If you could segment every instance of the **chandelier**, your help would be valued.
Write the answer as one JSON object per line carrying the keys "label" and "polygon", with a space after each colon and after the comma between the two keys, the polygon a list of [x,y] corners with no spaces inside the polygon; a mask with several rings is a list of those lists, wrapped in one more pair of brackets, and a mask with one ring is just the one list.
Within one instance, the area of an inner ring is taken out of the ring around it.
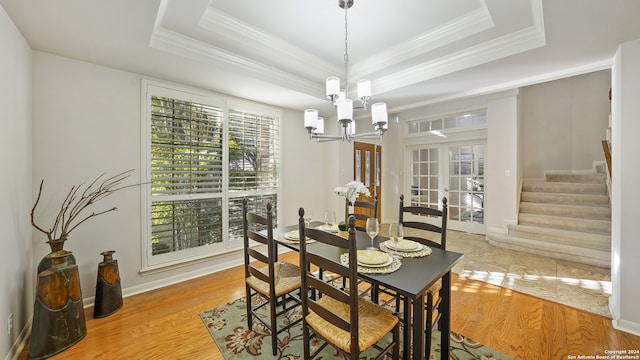
{"label": "chandelier", "polygon": [[353,4],[353,0],[339,0],[338,5],[345,11],[345,51],[344,55],[345,79],[343,88],[339,77],[333,76],[326,78],[326,96],[336,109],[340,132],[340,135],[324,135],[324,117],[319,117],[317,109],[306,109],[304,113],[304,126],[307,130],[311,139],[318,139],[318,142],[339,140],[350,142],[355,139],[374,138],[382,139],[384,133],[388,127],[388,117],[386,103],[380,102],[371,104],[371,114],[372,122],[375,131],[366,133],[356,134],[353,110],[366,110],[371,98],[371,84],[369,80],[364,79],[357,81],[357,94],[361,105],[354,107],[353,100],[348,98],[349,91],[348,66],[348,10]]}

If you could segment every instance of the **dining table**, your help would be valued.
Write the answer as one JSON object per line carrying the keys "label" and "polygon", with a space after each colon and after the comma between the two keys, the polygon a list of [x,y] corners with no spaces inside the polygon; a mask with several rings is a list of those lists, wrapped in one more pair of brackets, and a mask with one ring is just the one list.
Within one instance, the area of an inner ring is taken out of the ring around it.
{"label": "dining table", "polygon": [[[424,359],[425,353],[425,312],[424,303],[427,292],[438,280],[442,280],[440,293],[441,301],[439,308],[441,316],[439,322],[439,329],[441,333],[441,359],[448,359],[450,342],[451,286],[451,270],[463,255],[459,253],[436,248],[432,248],[431,254],[421,257],[402,257],[399,269],[389,273],[381,273],[359,272],[358,276],[364,281],[376,286],[382,286],[395,292],[403,297],[404,310],[403,323],[403,359]],[[340,262],[340,256],[347,252],[346,248],[342,249],[316,242],[309,242],[306,250]],[[298,230],[298,225],[276,227],[273,231],[274,239],[280,244],[294,251],[299,251],[299,242],[286,240],[283,236],[291,231]],[[371,238],[364,231],[356,231],[357,249],[365,249],[371,245]],[[372,240],[377,248],[389,238],[379,235]],[[312,221],[308,226],[313,227],[323,226],[323,222]]]}

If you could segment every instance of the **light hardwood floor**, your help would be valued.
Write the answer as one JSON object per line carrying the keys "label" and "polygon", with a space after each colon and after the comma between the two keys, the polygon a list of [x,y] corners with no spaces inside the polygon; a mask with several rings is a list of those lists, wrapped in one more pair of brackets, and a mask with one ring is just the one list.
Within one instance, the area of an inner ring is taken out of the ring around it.
{"label": "light hardwood floor", "polygon": [[[604,355],[606,350],[640,350],[640,338],[611,328],[611,319],[484,282],[473,280],[453,274],[452,287],[452,329],[517,359],[568,359],[568,355]],[[86,309],[87,327],[87,336],[77,344],[50,359],[223,359],[198,315],[201,312],[244,295],[243,272],[241,266],[161,289],[124,299],[124,307],[111,316],[101,319],[92,319],[92,308]],[[297,263],[297,253],[286,253],[282,259]],[[27,359],[28,348],[24,348],[19,359]]]}

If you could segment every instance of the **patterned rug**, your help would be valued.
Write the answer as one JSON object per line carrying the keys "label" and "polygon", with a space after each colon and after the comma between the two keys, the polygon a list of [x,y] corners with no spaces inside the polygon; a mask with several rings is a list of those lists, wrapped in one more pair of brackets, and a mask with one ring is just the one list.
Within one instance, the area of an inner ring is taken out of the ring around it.
{"label": "patterned rug", "polygon": [[[261,359],[285,359],[290,360],[301,359],[303,355],[301,325],[292,326],[289,330],[279,334],[278,351],[276,356],[271,356],[271,339],[268,331],[260,322],[254,321],[253,330],[248,330],[246,315],[246,298],[242,298],[201,313],[200,316],[222,354],[226,360]],[[512,359],[507,356],[461,335],[451,332],[451,338],[450,359],[488,359]],[[435,331],[432,339],[431,359],[440,359],[440,332]],[[290,310],[286,317],[282,316],[281,324],[286,324],[300,318],[301,314],[300,306]],[[325,360],[342,358],[333,347],[327,346],[318,358]],[[364,359],[371,359],[369,351],[373,353],[376,351],[370,349],[362,355]],[[322,344],[317,340],[312,340],[312,350]],[[380,341],[389,341],[389,339],[384,339]]]}

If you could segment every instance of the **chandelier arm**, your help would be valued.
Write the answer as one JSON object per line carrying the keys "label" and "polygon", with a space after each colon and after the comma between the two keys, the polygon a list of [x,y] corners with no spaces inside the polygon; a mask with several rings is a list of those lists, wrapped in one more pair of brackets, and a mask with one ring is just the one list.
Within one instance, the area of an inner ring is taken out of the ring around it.
{"label": "chandelier arm", "polygon": [[356,134],[352,135],[351,137],[355,139],[368,138],[377,138],[382,137],[383,132],[379,131],[375,131],[373,132],[364,133]]}
{"label": "chandelier arm", "polygon": [[327,135],[313,134],[312,133],[311,138],[319,140],[320,142],[329,141],[342,140],[342,136],[336,135]]}

